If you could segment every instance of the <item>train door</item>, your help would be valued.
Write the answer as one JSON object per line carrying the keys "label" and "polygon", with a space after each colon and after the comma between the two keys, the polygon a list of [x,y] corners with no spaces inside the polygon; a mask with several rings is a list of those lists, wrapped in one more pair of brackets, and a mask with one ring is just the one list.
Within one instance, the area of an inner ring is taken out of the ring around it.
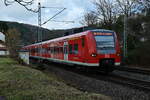
{"label": "train door", "polygon": [[64,50],[63,48],[64,52],[64,60],[68,60],[68,42],[64,42]]}

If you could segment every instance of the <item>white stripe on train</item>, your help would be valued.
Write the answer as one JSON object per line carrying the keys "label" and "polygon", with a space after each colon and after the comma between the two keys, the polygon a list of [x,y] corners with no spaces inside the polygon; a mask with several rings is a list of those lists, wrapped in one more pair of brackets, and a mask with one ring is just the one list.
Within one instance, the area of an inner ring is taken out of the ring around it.
{"label": "white stripe on train", "polygon": [[[63,63],[75,64],[79,65],[88,66],[99,66],[99,63],[85,63],[73,61],[61,60],[60,59],[48,58],[36,56],[29,56],[35,58],[46,59],[54,62]],[[116,62],[115,65],[116,66],[120,66],[120,62]]]}

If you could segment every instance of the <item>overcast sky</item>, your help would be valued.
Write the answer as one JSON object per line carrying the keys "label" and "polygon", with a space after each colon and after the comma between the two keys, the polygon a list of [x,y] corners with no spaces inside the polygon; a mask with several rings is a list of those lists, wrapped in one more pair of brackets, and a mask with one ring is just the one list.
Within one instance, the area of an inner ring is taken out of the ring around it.
{"label": "overcast sky", "polygon": [[5,41],[5,35],[0,32],[0,40]]}
{"label": "overcast sky", "polygon": [[[42,6],[51,7],[63,7],[67,8],[67,9],[52,20],[65,21],[65,20],[70,21],[75,21],[75,23],[63,23],[53,22],[49,22],[45,25],[43,27],[50,29],[66,29],[76,27],[78,27],[83,26],[78,22],[83,19],[82,18],[84,14],[85,13],[90,10],[93,9],[92,0],[40,0],[40,1],[42,5]],[[23,7],[16,3],[15,3],[11,5],[6,7],[3,2],[3,0],[0,0],[0,20],[9,21],[17,21],[17,22],[30,24],[37,25],[37,14],[28,11]],[[54,9],[51,8],[47,9],[42,9],[42,22],[43,22],[54,15],[56,13],[61,10],[59,9]],[[36,9],[37,7],[37,3],[39,0],[36,0],[36,2],[30,8]]]}

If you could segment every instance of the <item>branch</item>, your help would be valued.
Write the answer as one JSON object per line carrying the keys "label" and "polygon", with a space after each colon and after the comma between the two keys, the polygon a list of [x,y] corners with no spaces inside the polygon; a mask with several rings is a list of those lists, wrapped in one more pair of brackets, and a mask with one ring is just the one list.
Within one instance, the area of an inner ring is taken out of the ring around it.
{"label": "branch", "polygon": [[34,0],[4,0],[5,5],[10,5],[15,2],[17,2],[25,6],[32,5]]}
{"label": "branch", "polygon": [[28,8],[28,6],[32,5],[34,1],[35,0],[4,0],[4,4],[7,6],[12,4],[16,2],[27,9],[29,11],[31,11],[37,13],[38,11],[39,10],[34,10],[30,8]]}
{"label": "branch", "polygon": [[124,8],[123,8],[121,3],[120,0],[117,0],[118,3],[120,7],[124,13],[126,12]]}

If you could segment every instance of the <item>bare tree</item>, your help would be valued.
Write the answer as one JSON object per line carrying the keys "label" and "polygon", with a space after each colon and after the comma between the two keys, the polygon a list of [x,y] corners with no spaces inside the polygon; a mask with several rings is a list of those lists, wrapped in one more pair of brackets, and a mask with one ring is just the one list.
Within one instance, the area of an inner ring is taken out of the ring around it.
{"label": "bare tree", "polygon": [[90,12],[89,12],[85,14],[84,17],[84,18],[80,23],[87,26],[95,26],[97,23],[98,18],[94,13]]}
{"label": "bare tree", "polygon": [[121,10],[121,14],[122,13],[128,17],[132,15],[132,13],[136,12],[138,10],[136,8],[137,4],[136,6],[136,1],[134,0],[116,0]]}
{"label": "bare tree", "polygon": [[144,7],[149,8],[150,8],[150,0],[136,0],[136,1],[144,6]]}
{"label": "bare tree", "polygon": [[138,8],[140,10],[146,14],[150,14],[150,0],[136,0],[136,1],[138,4],[139,5]]}
{"label": "bare tree", "polygon": [[36,10],[34,10],[28,7],[29,6],[31,6],[34,2],[36,0],[4,0],[5,5],[7,6],[12,4],[16,2],[24,7],[29,11],[35,12],[39,12]]}
{"label": "bare tree", "polygon": [[115,0],[97,0],[93,3],[96,5],[96,11],[93,12],[98,16],[100,22],[105,24],[107,26],[111,26],[113,22],[117,21],[116,20],[117,15],[118,17],[119,9],[116,7],[118,7],[117,2],[116,4]]}
{"label": "bare tree", "polygon": [[19,49],[20,39],[20,32],[19,32],[15,29],[8,29],[7,33],[5,33],[6,37],[6,46],[9,52],[10,56],[10,57],[17,58],[18,58],[18,54],[20,47]]}

